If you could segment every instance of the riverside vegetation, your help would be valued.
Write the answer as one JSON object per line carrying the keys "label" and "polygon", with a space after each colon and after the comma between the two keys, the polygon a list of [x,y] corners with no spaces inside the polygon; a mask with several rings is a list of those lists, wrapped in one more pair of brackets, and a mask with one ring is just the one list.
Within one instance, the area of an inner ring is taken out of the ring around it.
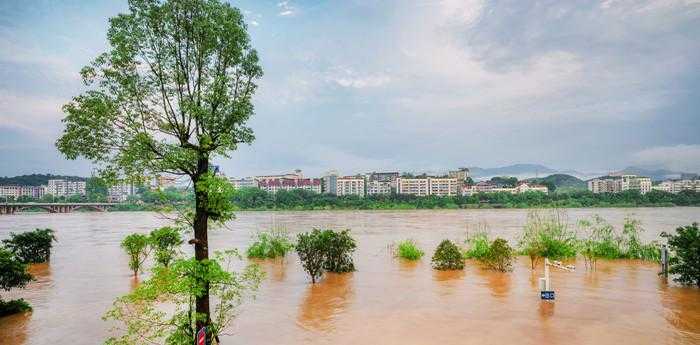
{"label": "riverside vegetation", "polygon": [[294,245],[291,241],[287,232],[279,229],[276,229],[269,232],[262,232],[257,234],[254,243],[247,249],[246,253],[249,258],[257,258],[261,259],[283,257],[290,251],[294,249]]}
{"label": "riverside vegetation", "polygon": [[[34,277],[27,270],[29,264],[40,263],[49,261],[53,244],[56,239],[54,231],[50,229],[35,229],[37,230],[20,233],[10,233],[10,238],[2,241],[2,247],[0,247],[0,289],[7,291],[14,288],[24,288]],[[31,306],[25,301],[21,299],[5,301],[0,297],[0,316],[8,315],[31,310]]]}
{"label": "riverside vegetation", "polygon": [[295,247],[300,260],[304,269],[312,279],[312,283],[316,283],[322,276],[325,271],[337,273],[343,273],[355,271],[352,254],[356,248],[356,244],[348,229],[338,232],[330,230],[313,229],[311,232],[299,233]]}

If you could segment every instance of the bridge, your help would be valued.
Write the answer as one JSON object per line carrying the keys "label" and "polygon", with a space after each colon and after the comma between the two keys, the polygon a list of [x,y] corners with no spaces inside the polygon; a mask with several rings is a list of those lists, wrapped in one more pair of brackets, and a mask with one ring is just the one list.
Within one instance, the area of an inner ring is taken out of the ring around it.
{"label": "bridge", "polygon": [[0,203],[0,214],[13,214],[16,212],[20,212],[27,209],[36,208],[44,209],[50,213],[69,213],[81,208],[102,212],[106,211],[110,206],[120,205],[117,203],[42,203],[31,202],[27,203]]}

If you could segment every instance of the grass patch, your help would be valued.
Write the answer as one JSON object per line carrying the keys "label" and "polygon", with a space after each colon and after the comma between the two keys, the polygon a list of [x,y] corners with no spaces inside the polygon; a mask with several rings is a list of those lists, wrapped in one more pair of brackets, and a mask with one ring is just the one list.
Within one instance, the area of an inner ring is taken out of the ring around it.
{"label": "grass patch", "polygon": [[483,260],[489,255],[490,243],[487,232],[478,232],[469,236],[465,242],[468,248],[464,251],[463,255],[465,259],[470,259]]}
{"label": "grass patch", "polygon": [[399,243],[396,250],[396,256],[409,260],[418,260],[424,255],[424,251],[421,250],[413,240],[404,240]]}
{"label": "grass patch", "polygon": [[271,231],[258,233],[255,242],[247,249],[246,253],[249,258],[258,258],[262,259],[271,258],[283,257],[295,247],[289,238],[289,237],[287,232],[282,230],[273,230]]}

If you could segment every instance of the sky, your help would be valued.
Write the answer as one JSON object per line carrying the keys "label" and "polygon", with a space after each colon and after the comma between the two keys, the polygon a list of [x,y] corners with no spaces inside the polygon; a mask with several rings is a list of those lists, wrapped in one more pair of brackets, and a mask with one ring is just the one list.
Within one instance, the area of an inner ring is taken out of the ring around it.
{"label": "sky", "polygon": [[[253,45],[258,50],[265,74],[255,97],[256,113],[249,122],[257,140],[217,162],[227,175],[240,177],[300,170],[311,176],[333,169],[345,174],[385,170],[422,172],[442,171],[463,166],[495,167],[518,163],[538,163],[557,169],[591,172],[616,170],[632,165],[700,173],[700,0],[572,1],[390,0],[286,1],[230,1],[244,13]],[[127,10],[126,0],[76,1],[3,0],[0,4],[0,176],[36,173],[89,175],[93,168],[89,161],[66,161],[53,145],[62,131],[62,105],[84,90],[77,72],[106,48],[107,19]]]}

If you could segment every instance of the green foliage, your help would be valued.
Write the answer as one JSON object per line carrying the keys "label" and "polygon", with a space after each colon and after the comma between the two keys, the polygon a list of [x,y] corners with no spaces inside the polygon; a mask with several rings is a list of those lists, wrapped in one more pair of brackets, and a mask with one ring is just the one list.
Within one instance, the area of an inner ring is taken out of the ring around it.
{"label": "green foliage", "polygon": [[200,197],[206,196],[206,200],[208,215],[211,220],[221,223],[234,218],[234,205],[230,202],[235,192],[234,188],[228,180],[224,177],[216,176],[210,172],[208,172],[200,178],[200,179],[194,186]]}
{"label": "green foliage", "polygon": [[256,241],[247,249],[246,253],[249,258],[271,258],[284,257],[288,252],[294,248],[294,246],[291,241],[287,232],[280,230],[273,230],[271,231],[258,233]]}
{"label": "green foliage", "polygon": [[31,281],[33,278],[27,271],[27,265],[20,260],[10,251],[4,248],[0,247],[0,289],[7,291],[13,288],[21,288],[25,287],[27,283]]}
{"label": "green foliage", "polygon": [[498,238],[493,241],[489,247],[488,253],[483,260],[487,265],[493,269],[504,272],[512,270],[512,263],[515,258],[514,250],[510,246],[506,240],[501,238]]}
{"label": "green foliage", "polygon": [[409,240],[400,241],[397,247],[395,255],[401,258],[409,260],[419,260],[424,255],[424,251],[421,250],[417,245],[415,241],[409,239]]}
{"label": "green foliage", "polygon": [[524,232],[519,241],[520,252],[530,258],[531,262],[531,268],[534,269],[539,261],[543,258],[547,258],[555,260],[574,257],[577,249],[577,241],[574,233],[568,229],[565,212],[554,210],[547,215],[537,211],[533,211],[528,214],[527,221],[524,227]]}
{"label": "green foliage", "polygon": [[156,262],[166,267],[175,259],[179,252],[179,247],[183,242],[179,232],[176,228],[165,226],[151,231],[148,241],[154,252]]}
{"label": "green foliage", "polygon": [[[213,306],[211,323],[208,328],[209,336],[215,339],[230,326],[241,304],[253,297],[264,277],[264,273],[257,264],[250,264],[238,273],[232,269],[241,258],[235,250],[215,253],[214,258],[200,261],[193,259],[176,259],[170,267],[158,266],[154,268],[152,276],[141,284],[131,293],[116,300],[112,309],[105,314],[104,319],[119,321],[120,325],[114,330],[119,332],[121,336],[108,338],[105,344],[114,345],[124,345],[149,343],[164,343],[170,345],[188,345],[193,344],[197,321],[202,322],[208,316],[196,312],[195,300],[209,290],[215,302]],[[163,311],[165,305],[168,312]]]}
{"label": "green foliage", "polygon": [[700,287],[700,233],[697,222],[691,225],[677,228],[675,234],[662,233],[662,237],[666,238],[670,250],[673,254],[669,261],[670,267],[668,272],[677,276],[673,280],[685,285],[695,285]]}
{"label": "green foliage", "polygon": [[109,194],[108,187],[107,183],[102,178],[96,177],[91,177],[86,180],[86,193],[87,201],[92,202],[106,202]]}
{"label": "green foliage", "polygon": [[0,317],[6,316],[18,313],[20,313],[32,310],[31,306],[23,299],[11,300],[6,302],[0,299]]}
{"label": "green foliage", "polygon": [[481,231],[469,236],[465,242],[467,249],[464,253],[464,258],[469,259],[483,260],[488,256],[490,248],[490,242],[488,238],[488,233]]}
{"label": "green foliage", "polygon": [[49,229],[34,229],[36,230],[17,234],[15,233],[10,233],[10,238],[2,241],[3,245],[9,250],[21,261],[25,263],[41,263],[50,260],[51,249],[56,238],[53,230]]}
{"label": "green foliage", "polygon": [[[0,289],[7,291],[13,288],[22,288],[33,279],[32,275],[27,272],[27,264],[23,263],[8,250],[4,248],[0,247]],[[23,299],[4,302],[0,297],[0,317],[32,309]]]}
{"label": "green foliage", "polygon": [[637,219],[626,218],[621,235],[616,233],[614,227],[600,217],[596,215],[590,219],[586,219],[579,221],[579,225],[583,231],[585,237],[579,240],[578,248],[583,257],[587,267],[595,269],[596,263],[598,259],[637,259],[651,261],[658,261],[660,257],[659,245],[655,242],[645,244],[640,241],[639,236],[642,231],[641,224]]}
{"label": "green foliage", "polygon": [[432,264],[435,269],[442,270],[460,270],[464,268],[464,260],[459,248],[451,240],[443,240],[438,246],[432,258]]}
{"label": "green foliage", "polygon": [[139,271],[140,271],[144,261],[145,261],[149,254],[149,237],[143,234],[134,233],[127,236],[122,240],[121,246],[125,251],[129,257],[129,267],[134,272],[134,276],[138,276]]}
{"label": "green foliage", "polygon": [[350,230],[347,229],[340,232],[336,232],[331,230],[324,230],[324,238],[326,242],[325,248],[326,250],[326,259],[324,265],[324,269],[330,272],[341,273],[355,271],[352,254],[356,248],[356,243],[350,234]]}
{"label": "green foliage", "polygon": [[518,181],[519,180],[515,177],[503,176],[498,176],[490,179],[490,181],[500,187],[514,187],[517,185]]}
{"label": "green foliage", "polygon": [[325,270],[338,273],[354,271],[355,269],[351,254],[356,249],[356,244],[354,240],[347,229],[340,232],[336,232],[332,230],[326,230],[314,229],[310,232],[304,233],[300,233],[297,240],[296,249],[303,267],[312,279],[313,284],[323,275]]}

